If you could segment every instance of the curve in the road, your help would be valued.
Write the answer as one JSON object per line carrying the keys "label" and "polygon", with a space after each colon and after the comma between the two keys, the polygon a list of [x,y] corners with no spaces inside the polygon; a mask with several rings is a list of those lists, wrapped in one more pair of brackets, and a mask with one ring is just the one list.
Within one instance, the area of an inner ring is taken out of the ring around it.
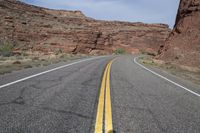
{"label": "curve in the road", "polygon": [[137,63],[137,59],[140,57],[135,57],[134,59],[134,63],[135,63],[144,69],[159,77],[177,86],[195,95],[199,97],[200,97],[200,94],[197,93],[179,84],[161,75],[149,69],[138,62]]}

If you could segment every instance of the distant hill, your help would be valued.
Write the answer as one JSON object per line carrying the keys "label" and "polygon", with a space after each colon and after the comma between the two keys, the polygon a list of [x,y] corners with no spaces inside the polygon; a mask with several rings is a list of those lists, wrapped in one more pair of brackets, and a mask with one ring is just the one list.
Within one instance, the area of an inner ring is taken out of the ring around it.
{"label": "distant hill", "polygon": [[1,44],[6,41],[8,41],[14,45],[14,50],[19,52],[22,51],[35,51],[47,54],[59,52],[71,53],[100,54],[109,54],[115,52],[118,48],[122,48],[130,53],[135,53],[139,51],[148,51],[156,53],[159,48],[160,44],[163,44],[166,39],[171,31],[168,27],[168,25],[162,24],[152,24],[136,23],[113,21],[103,21],[92,19],[87,17],[80,11],[75,11],[53,10],[26,4],[25,3],[13,0],[0,0],[0,40]]}

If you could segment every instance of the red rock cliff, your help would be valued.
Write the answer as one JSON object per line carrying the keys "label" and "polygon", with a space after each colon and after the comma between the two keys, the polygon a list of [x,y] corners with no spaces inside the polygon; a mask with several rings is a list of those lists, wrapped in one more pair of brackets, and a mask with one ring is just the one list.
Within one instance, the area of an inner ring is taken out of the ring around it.
{"label": "red rock cliff", "polygon": [[200,69],[200,0],[181,0],[176,20],[176,23],[174,28],[172,32],[166,42],[165,45],[161,46],[159,58],[168,61],[176,63],[183,65],[199,67]]}
{"label": "red rock cliff", "polygon": [[59,51],[71,53],[101,54],[108,54],[114,52],[117,48],[121,47],[125,49],[130,53],[138,52],[136,51],[141,50],[146,50],[154,52],[158,50],[160,44],[164,42],[168,36],[170,32],[170,30],[167,25],[161,24],[152,24],[134,23],[114,21],[100,21],[89,18],[85,16],[82,12],[78,11],[74,11],[52,10],[44,8],[28,5],[24,3],[18,1],[12,0],[0,0],[0,40],[8,40],[14,42],[16,46],[15,47],[16,50],[23,50],[38,51],[46,53],[58,52]]}

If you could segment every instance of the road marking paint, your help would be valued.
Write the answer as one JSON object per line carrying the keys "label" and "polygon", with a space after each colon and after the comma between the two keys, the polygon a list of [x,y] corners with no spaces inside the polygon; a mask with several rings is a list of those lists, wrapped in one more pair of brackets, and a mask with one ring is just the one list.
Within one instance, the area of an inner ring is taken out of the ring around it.
{"label": "road marking paint", "polygon": [[110,86],[110,74],[112,62],[111,60],[111,64],[110,62],[107,74],[106,85],[106,94],[105,101],[106,99],[105,106],[105,129],[106,133],[112,133],[113,131],[112,116],[112,110],[111,101]]}
{"label": "road marking paint", "polygon": [[166,80],[167,81],[185,90],[199,97],[200,97],[200,94],[197,93],[179,84],[161,75],[147,68],[141,64],[137,62],[137,59],[140,57],[135,57],[134,60],[135,63],[144,69],[159,77]]}
{"label": "road marking paint", "polygon": [[44,71],[40,73],[35,74],[21,79],[8,83],[4,84],[5,85],[0,85],[0,89],[14,84],[27,80],[41,75],[54,71],[64,68],[70,66],[83,62],[96,59],[104,57],[105,56],[101,56],[99,57],[95,57],[87,59],[82,60],[72,63],[58,67],[45,71]]}
{"label": "road marking paint", "polygon": [[100,92],[98,107],[97,112],[96,120],[95,129],[95,133],[102,133],[103,131],[103,126],[104,110],[104,105],[105,99],[104,101],[105,91],[106,76],[108,75],[106,75],[108,68],[108,66],[106,66],[106,69],[105,69],[102,81]]}
{"label": "road marking paint", "polygon": [[95,128],[95,133],[103,133],[105,131],[107,133],[112,133],[113,129],[112,118],[112,109],[111,102],[110,85],[110,81],[111,67],[113,60],[108,63],[104,72],[104,73],[100,90],[100,93],[98,106],[96,119]]}

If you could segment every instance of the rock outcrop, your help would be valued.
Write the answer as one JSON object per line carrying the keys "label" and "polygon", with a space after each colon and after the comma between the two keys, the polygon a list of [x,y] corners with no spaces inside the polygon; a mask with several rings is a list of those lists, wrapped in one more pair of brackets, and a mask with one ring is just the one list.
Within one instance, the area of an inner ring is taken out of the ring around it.
{"label": "rock outcrop", "polygon": [[162,45],[159,51],[160,54],[159,54],[158,58],[167,61],[172,62],[177,64],[200,68],[200,0],[181,0],[174,28],[172,32],[164,45]]}
{"label": "rock outcrop", "polygon": [[50,53],[62,52],[73,53],[100,54],[108,54],[113,53],[116,49],[120,48],[124,48],[127,52],[131,53],[135,53],[140,50],[154,52],[158,51],[160,44],[164,43],[169,34],[171,30],[169,29],[167,25],[161,24],[152,24],[136,23],[113,21],[101,21],[86,17],[81,11],[75,11],[53,10],[30,5],[14,0],[0,0],[0,41],[9,40],[15,44],[15,51],[37,51],[42,52],[47,54]]}

